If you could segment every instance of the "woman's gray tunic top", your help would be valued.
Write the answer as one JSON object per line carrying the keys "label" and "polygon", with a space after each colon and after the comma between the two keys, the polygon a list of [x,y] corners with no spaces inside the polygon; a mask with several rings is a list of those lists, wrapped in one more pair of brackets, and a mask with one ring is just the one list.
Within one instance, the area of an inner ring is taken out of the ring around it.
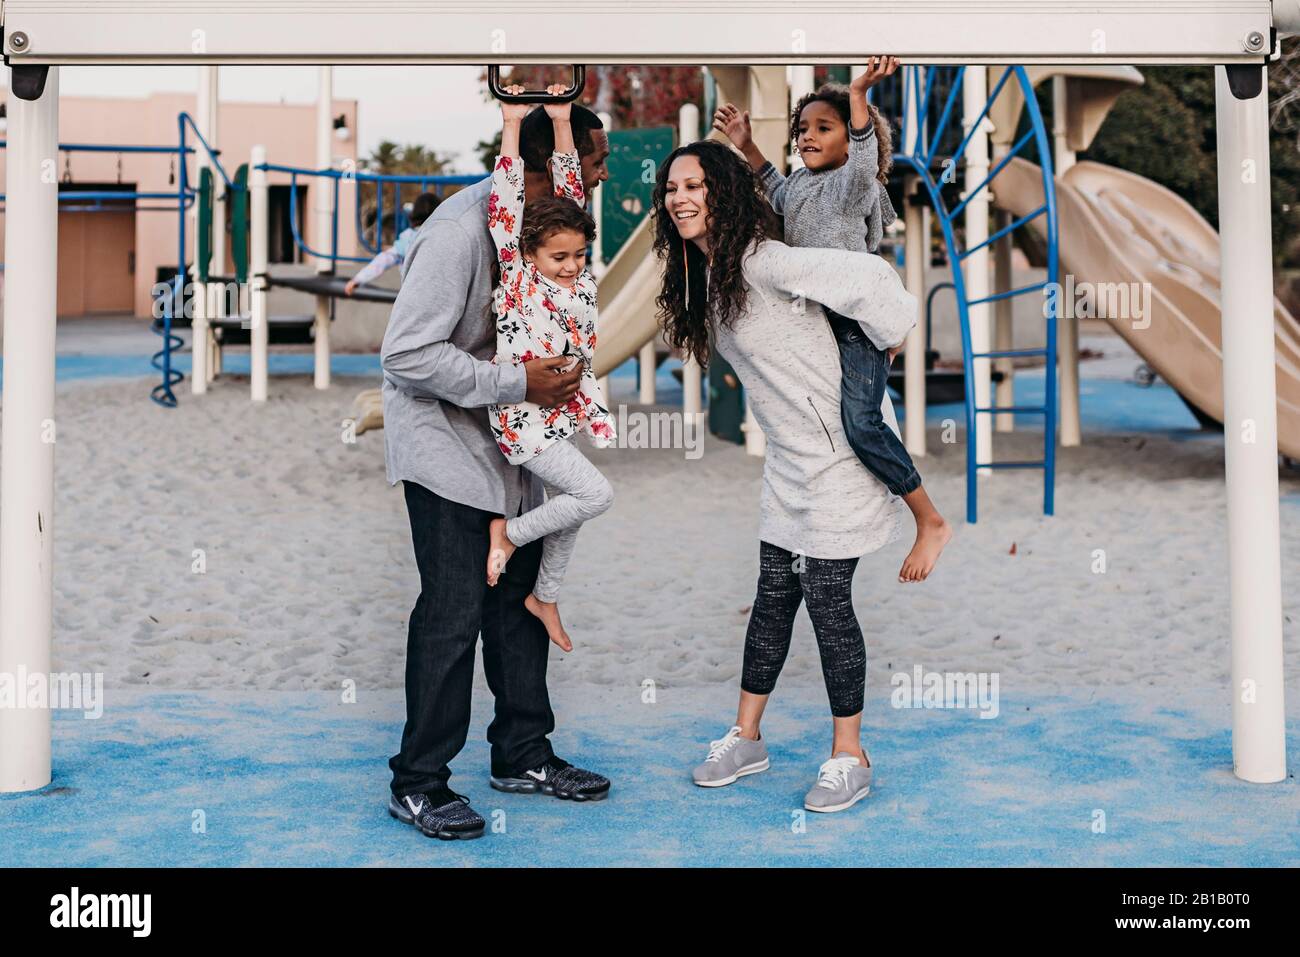
{"label": "woman's gray tunic top", "polygon": [[[917,299],[906,291],[895,269],[878,255],[823,248],[795,248],[773,239],[753,246],[742,265],[748,288],[748,305],[729,328],[713,321],[716,348],[737,372],[767,444],[760,508],[760,538],[770,544],[810,557],[832,559],[854,558],[876,550],[897,538],[906,506],[861,464],[843,435],[840,411],[841,366],[838,348],[820,304],[859,321],[869,339],[881,350],[900,346],[917,320]],[[881,409],[888,426],[898,433],[897,419],[886,391]]]}

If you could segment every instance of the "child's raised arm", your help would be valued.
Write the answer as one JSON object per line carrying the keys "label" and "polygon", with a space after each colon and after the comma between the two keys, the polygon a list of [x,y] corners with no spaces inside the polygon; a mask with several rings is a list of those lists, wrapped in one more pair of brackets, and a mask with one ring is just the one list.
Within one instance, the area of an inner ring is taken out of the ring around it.
{"label": "child's raised arm", "polygon": [[[530,109],[526,104],[501,102],[503,121],[501,150],[494,165],[492,189],[488,207],[488,227],[496,248],[502,283],[522,266],[522,255],[519,246],[525,197],[523,165],[519,149],[521,122]],[[505,89],[510,93],[523,92],[523,86],[511,85]]]}
{"label": "child's raised arm", "polygon": [[[571,102],[546,102],[543,107],[552,121],[555,145],[551,165],[552,180],[555,194],[569,198],[583,208],[587,203],[581,175],[581,162],[577,152],[571,125]],[[546,89],[549,94],[556,95],[564,92],[568,88],[563,84],[552,84]]]}
{"label": "child's raised arm", "polygon": [[734,146],[741,151],[754,172],[760,172],[766,161],[753,139],[749,111],[739,111],[735,104],[727,103],[715,111],[712,128],[727,136]]}
{"label": "child's raised arm", "polygon": [[865,71],[853,79],[850,85],[851,126],[862,130],[872,121],[868,105],[867,91],[886,77],[893,75],[899,65],[899,58],[890,56],[871,56]]}

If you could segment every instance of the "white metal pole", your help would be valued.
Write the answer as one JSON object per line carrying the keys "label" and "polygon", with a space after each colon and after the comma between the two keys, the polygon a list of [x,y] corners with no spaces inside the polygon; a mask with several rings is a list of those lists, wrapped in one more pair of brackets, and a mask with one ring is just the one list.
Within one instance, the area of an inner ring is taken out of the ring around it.
{"label": "white metal pole", "polygon": [[592,245],[592,254],[590,260],[590,270],[598,282],[604,274],[606,265],[602,250],[603,234],[603,185],[598,183],[591,196],[591,214],[595,224],[596,232],[596,240]]}
{"label": "white metal pole", "polygon": [[[963,128],[969,131],[987,102],[987,66],[966,67],[963,85]],[[987,116],[979,129],[970,139],[967,147],[965,177],[968,188],[982,182],[989,173],[989,123]],[[989,206],[987,189],[981,189],[968,203],[964,217],[966,238],[965,249],[971,249],[983,243],[989,236]],[[964,277],[968,302],[989,296],[989,250],[987,246],[965,259]],[[977,353],[990,351],[989,303],[969,306],[970,339],[973,351]],[[986,358],[974,360],[974,394],[977,407],[988,407],[991,403],[990,361]],[[976,461],[992,462],[992,423],[988,414],[978,414],[976,418]],[[990,474],[993,469],[981,468],[980,474]]]}
{"label": "white metal pole", "polygon": [[929,237],[924,232],[922,207],[913,203],[910,198],[921,189],[920,177],[911,173],[904,179],[905,271],[905,286],[916,299],[918,311],[917,323],[907,336],[904,355],[904,443],[910,454],[918,458],[926,455],[926,353],[928,347],[925,324],[925,271]]}
{"label": "white metal pole", "polygon": [[[28,676],[48,682],[51,663],[53,589],[52,585],[55,421],[54,415],[57,272],[57,172],[59,69],[50,66],[42,95],[35,102],[16,97],[11,82],[7,100],[7,147],[5,153],[7,190],[5,236],[4,357],[0,461],[0,673],[14,685],[16,695],[26,695]],[[0,792],[28,791],[43,787],[51,781],[51,715],[48,707],[0,707]]]}
{"label": "white metal pole", "polygon": [[[221,200],[227,195],[224,181],[219,174],[214,176],[214,198],[212,214],[212,269],[218,275],[225,276],[226,248],[226,203]],[[219,105],[220,101],[220,66],[211,66],[211,77],[208,88],[209,92],[208,141],[214,150],[219,149],[220,139]],[[224,287],[218,283],[211,294],[212,307],[207,314],[212,317],[225,318],[226,297]],[[220,372],[219,350],[214,337],[210,337],[210,354],[213,358],[208,362],[207,379],[209,383]]]}
{"label": "white metal pole", "polygon": [[[683,412],[686,421],[692,423],[697,420],[692,417],[702,414],[702,367],[693,357],[688,355],[683,360]],[[694,142],[700,138],[701,119],[699,106],[692,103],[682,104],[679,113],[679,145]]]}
{"label": "white metal pole", "polygon": [[641,404],[653,404],[656,399],[655,377],[656,369],[656,344],[654,338],[643,345],[638,354],[638,370],[639,400]]}
{"label": "white metal pole", "polygon": [[[799,100],[805,95],[815,91],[815,67],[811,65],[795,65],[787,68],[787,74],[789,82],[789,104],[792,111]],[[801,168],[804,164],[793,143],[787,143],[787,148],[790,170]]]}
{"label": "white metal pole", "polygon": [[255,402],[264,402],[267,398],[268,361],[268,337],[266,273],[268,266],[268,180],[266,171],[258,167],[266,162],[266,147],[259,145],[252,147],[249,176],[250,254],[249,273],[249,292],[251,321],[250,346],[251,398]]}
{"label": "white metal pole", "polygon": [[[607,265],[602,249],[603,223],[603,200],[604,190],[602,184],[598,184],[591,197],[591,205],[592,215],[596,225],[596,233],[597,239],[593,246],[591,262],[591,270],[593,275],[598,281],[603,275]],[[597,115],[606,131],[612,130],[613,122],[611,114],[605,111],[601,111]]]}
{"label": "white metal pole", "polygon": [[1215,65],[1217,152],[1221,253],[1221,301],[1231,646],[1233,761],[1235,775],[1250,782],[1278,782],[1286,779],[1275,365],[1268,103],[1265,67],[1233,67],[1242,76],[1258,71],[1261,90],[1249,99],[1238,99],[1230,89],[1226,67]]}
{"label": "white metal pole", "polygon": [[[920,177],[912,173],[904,177],[903,195],[904,199],[905,255],[905,286],[918,302],[917,324],[908,335],[903,356],[904,370],[904,418],[903,429],[905,446],[915,458],[927,455],[926,418],[926,356],[929,346],[925,325],[926,269],[929,252],[928,220],[925,215],[926,207],[912,203],[912,197],[918,195],[922,187]],[[914,156],[924,139],[923,128],[926,118],[920,115],[920,105],[915,96],[907,95],[905,99],[903,152]],[[922,67],[907,66],[903,73],[904,90],[911,93],[916,71],[920,70],[919,81],[923,91],[925,73]],[[865,67],[855,66],[850,71],[855,76],[865,71]]]}
{"label": "white metal pole", "polygon": [[[333,169],[333,127],[332,66],[324,65],[319,68],[319,83],[317,109],[317,168],[321,170]],[[328,389],[330,385],[330,297],[316,296],[314,327],[314,384],[317,389]],[[331,249],[331,240],[333,217],[333,180],[317,177],[312,185],[315,195],[316,225],[316,247],[321,253],[337,251]],[[316,270],[318,274],[334,272],[334,260],[325,256],[317,257]]]}
{"label": "white metal pole", "polygon": [[[206,392],[209,379],[208,367],[210,330],[209,323],[211,292],[209,285],[198,283],[199,262],[197,253],[200,215],[200,204],[195,202],[191,216],[195,255],[193,272],[195,285],[191,326],[191,369],[190,382],[192,395],[200,395]],[[210,91],[215,66],[198,66],[198,88],[196,98],[195,120],[199,133],[211,144],[211,113],[212,103]],[[210,168],[209,156],[200,144],[195,144],[196,172],[200,177],[203,169]],[[217,189],[218,178],[213,169],[213,189]]]}
{"label": "white metal pole", "polygon": [[[1077,446],[1081,443],[1079,352],[1079,321],[1071,309],[1058,320],[1058,358],[1060,369],[1059,414],[1059,441],[1062,446]],[[1053,79],[1053,134],[1055,175],[1059,178],[1075,163],[1076,157],[1068,142],[1068,89],[1066,77],[1056,75]]]}
{"label": "white metal pole", "polygon": [[[994,289],[1000,293],[1012,289],[1012,237],[1008,234],[992,243],[994,276]],[[999,351],[1013,348],[1013,310],[1014,296],[997,300],[994,304],[994,349]],[[993,365],[1002,377],[995,389],[995,404],[1002,407],[1014,405],[1014,364],[1012,358],[1006,357],[994,361]],[[1010,432],[1014,430],[1014,413],[997,413],[994,417],[994,429],[998,432]],[[994,227],[996,232],[1010,225],[1013,220],[1011,214],[1004,209],[994,209]],[[1000,160],[1005,150],[998,150],[995,161]]]}
{"label": "white metal pole", "polygon": [[[928,116],[920,115],[920,99],[924,99],[927,82],[926,66],[904,66],[904,118],[902,152],[914,155],[924,150],[928,144]],[[865,67],[851,67],[851,73],[855,76],[866,71]],[[916,95],[919,88],[919,97]]]}

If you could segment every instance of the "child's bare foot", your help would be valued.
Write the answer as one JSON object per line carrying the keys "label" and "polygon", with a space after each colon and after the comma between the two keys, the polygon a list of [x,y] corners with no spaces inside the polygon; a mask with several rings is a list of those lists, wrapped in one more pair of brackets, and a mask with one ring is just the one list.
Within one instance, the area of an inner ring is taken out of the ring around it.
{"label": "child's bare foot", "polygon": [[487,562],[487,582],[489,586],[495,586],[509,559],[517,547],[506,536],[506,518],[493,518],[490,523],[490,537],[489,552]]}
{"label": "child's bare foot", "polygon": [[952,536],[952,528],[942,517],[937,515],[933,519],[918,523],[916,542],[903,563],[899,575],[899,582],[917,582],[925,580],[934,568],[940,554]]}
{"label": "child's bare foot", "polygon": [[546,627],[550,640],[566,652],[572,651],[572,643],[561,623],[557,603],[540,601],[535,595],[530,593],[525,600],[525,606],[528,611],[541,620]]}

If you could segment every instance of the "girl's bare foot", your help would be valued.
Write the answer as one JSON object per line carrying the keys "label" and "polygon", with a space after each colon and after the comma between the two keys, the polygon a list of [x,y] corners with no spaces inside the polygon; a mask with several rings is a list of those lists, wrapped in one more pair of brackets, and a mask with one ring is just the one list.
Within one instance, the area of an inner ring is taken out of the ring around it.
{"label": "girl's bare foot", "polygon": [[495,586],[509,559],[517,547],[506,536],[506,518],[493,518],[490,523],[490,540],[487,564],[487,582],[489,586]]}
{"label": "girl's bare foot", "polygon": [[525,600],[525,606],[528,611],[541,620],[546,627],[549,639],[567,653],[572,651],[572,642],[563,627],[559,615],[557,603],[540,601],[535,595],[530,593]]}
{"label": "girl's bare foot", "polygon": [[904,583],[924,581],[933,569],[941,552],[952,537],[952,528],[942,517],[937,515],[933,519],[918,523],[916,542],[903,563],[899,575],[899,581]]}

